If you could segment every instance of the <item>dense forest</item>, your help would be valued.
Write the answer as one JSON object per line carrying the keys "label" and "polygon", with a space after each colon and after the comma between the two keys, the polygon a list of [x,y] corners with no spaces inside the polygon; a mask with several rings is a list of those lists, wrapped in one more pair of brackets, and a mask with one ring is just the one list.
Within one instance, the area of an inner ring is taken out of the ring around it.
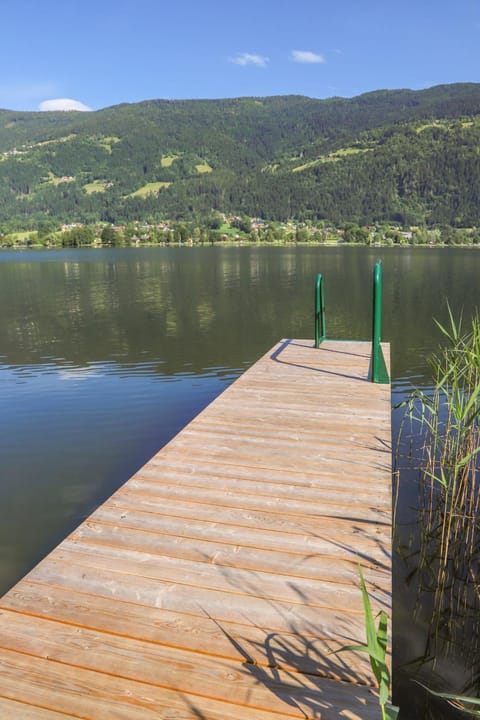
{"label": "dense forest", "polygon": [[350,222],[361,224],[392,222],[402,225],[472,227],[480,225],[480,84],[454,84],[419,91],[403,90],[374,92],[350,99],[317,100],[299,96],[216,100],[154,101],[121,105],[94,112],[32,113],[0,110],[0,229],[35,229],[40,222],[125,223],[141,220],[152,222],[169,219],[190,221],[219,212],[275,220],[325,220],[335,224]]}

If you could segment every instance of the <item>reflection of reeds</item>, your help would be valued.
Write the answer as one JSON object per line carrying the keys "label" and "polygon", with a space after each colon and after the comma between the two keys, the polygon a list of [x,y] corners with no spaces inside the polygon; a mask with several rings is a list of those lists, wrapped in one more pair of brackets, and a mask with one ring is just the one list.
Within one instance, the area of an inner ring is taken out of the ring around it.
{"label": "reflection of reeds", "polygon": [[[437,640],[440,635],[449,644],[461,641],[465,647],[465,632],[471,633],[474,638],[480,622],[478,595],[475,590],[479,583],[478,560],[480,549],[480,496],[479,492],[480,456],[480,318],[473,318],[470,332],[462,334],[461,323],[457,324],[450,313],[450,327],[439,326],[446,340],[445,347],[430,360],[435,383],[432,394],[420,392],[413,393],[408,404],[408,415],[419,423],[421,442],[419,463],[422,494],[419,520],[421,524],[420,553],[418,569],[420,590],[432,594],[432,636]],[[462,639],[457,634],[457,630],[462,632]]]}

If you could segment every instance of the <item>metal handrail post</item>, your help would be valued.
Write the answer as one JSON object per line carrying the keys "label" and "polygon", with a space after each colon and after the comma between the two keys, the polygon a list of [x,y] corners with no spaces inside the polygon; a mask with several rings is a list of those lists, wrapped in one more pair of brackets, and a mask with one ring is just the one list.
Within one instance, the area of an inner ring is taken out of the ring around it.
{"label": "metal handrail post", "polygon": [[372,382],[377,383],[389,383],[389,378],[385,363],[381,346],[382,314],[382,269],[381,260],[374,265],[373,278],[373,308],[372,331]]}
{"label": "metal handrail post", "polygon": [[315,348],[318,348],[321,342],[326,339],[326,321],[325,310],[324,287],[323,278],[321,273],[318,273],[315,285]]}
{"label": "metal handrail post", "polygon": [[373,314],[372,337],[372,382],[378,382],[378,376],[379,358],[381,337],[381,325],[382,319],[381,315],[382,305],[382,273],[381,262],[377,262],[374,267],[373,276]]}

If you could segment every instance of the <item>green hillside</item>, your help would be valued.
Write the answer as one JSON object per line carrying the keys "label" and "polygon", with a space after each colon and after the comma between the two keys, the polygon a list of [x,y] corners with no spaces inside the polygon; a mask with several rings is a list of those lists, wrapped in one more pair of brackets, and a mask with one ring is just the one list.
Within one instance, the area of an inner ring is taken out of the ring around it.
{"label": "green hillside", "polygon": [[367,223],[378,221],[463,225],[480,225],[480,84],[456,84],[419,91],[380,91],[349,99],[316,100],[299,96],[216,100],[156,101],[121,105],[90,113],[21,113],[0,109],[0,224],[28,229],[40,220],[90,222],[94,221],[125,222],[138,219],[189,218],[208,215],[214,210],[273,219],[306,218]]}

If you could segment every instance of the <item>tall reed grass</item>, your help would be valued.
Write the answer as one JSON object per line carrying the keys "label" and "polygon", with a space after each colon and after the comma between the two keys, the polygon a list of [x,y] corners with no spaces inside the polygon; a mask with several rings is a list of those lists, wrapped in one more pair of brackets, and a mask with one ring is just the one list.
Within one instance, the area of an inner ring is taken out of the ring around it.
{"label": "tall reed grass", "polygon": [[419,523],[421,528],[416,566],[418,589],[431,608],[430,645],[425,654],[434,662],[438,652],[444,655],[450,645],[463,645],[463,656],[471,658],[471,681],[467,690],[478,695],[480,682],[479,642],[480,634],[480,606],[478,590],[480,583],[480,317],[474,317],[467,332],[463,332],[461,319],[456,322],[449,307],[449,323],[445,326],[437,324],[443,336],[443,347],[430,360],[433,377],[433,389],[428,392],[414,391],[406,404],[406,418],[414,424],[413,433],[420,441],[415,462],[418,468],[420,495]]}

